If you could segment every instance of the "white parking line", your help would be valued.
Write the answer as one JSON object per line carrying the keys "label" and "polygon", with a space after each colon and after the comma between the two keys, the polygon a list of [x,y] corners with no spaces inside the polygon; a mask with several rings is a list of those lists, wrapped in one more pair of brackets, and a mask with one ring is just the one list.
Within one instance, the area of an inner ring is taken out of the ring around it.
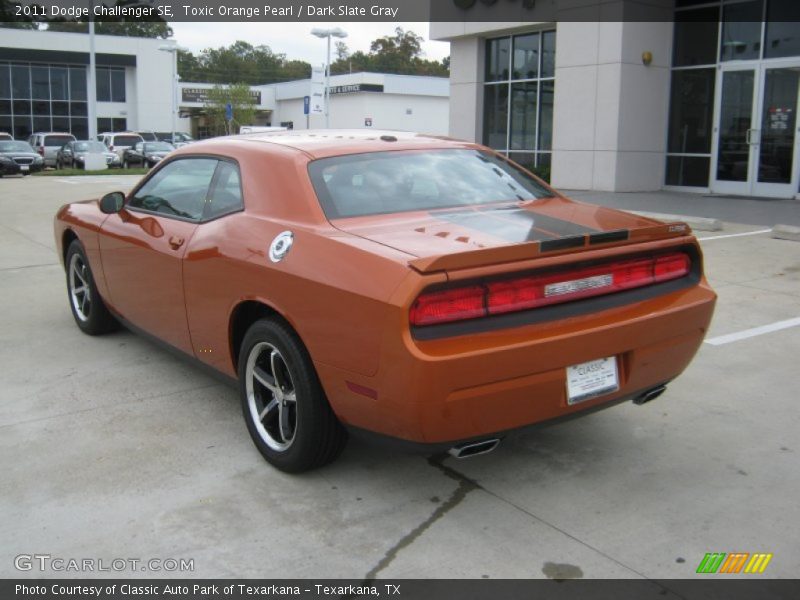
{"label": "white parking line", "polygon": [[737,237],[748,236],[762,234],[772,232],[772,228],[755,231],[722,235],[697,238],[699,242],[700,241]]}
{"label": "white parking line", "polygon": [[704,340],[705,343],[718,346],[765,334],[797,326],[800,326],[800,317],[786,320],[733,333]]}

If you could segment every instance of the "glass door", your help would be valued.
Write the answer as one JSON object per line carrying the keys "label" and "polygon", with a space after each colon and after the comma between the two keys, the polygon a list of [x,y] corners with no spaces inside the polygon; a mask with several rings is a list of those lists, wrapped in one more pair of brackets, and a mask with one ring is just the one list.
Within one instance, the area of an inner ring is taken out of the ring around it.
{"label": "glass door", "polygon": [[798,173],[800,166],[798,151],[800,151],[797,114],[800,107],[800,60],[794,64],[766,65],[761,68],[762,92],[759,114],[757,157],[753,194],[759,196],[791,198],[798,192]]}
{"label": "glass door", "polygon": [[797,194],[800,181],[800,121],[797,116],[800,109],[800,61],[771,61],[767,64],[722,65],[718,81],[717,115],[712,186],[712,192],[750,196],[791,198]]}
{"label": "glass door", "polygon": [[751,194],[753,168],[756,158],[755,146],[758,142],[757,131],[754,124],[758,114],[756,108],[759,71],[756,66],[725,66],[721,67],[718,85],[719,91],[717,109],[718,120],[716,126],[715,172],[712,181],[712,189],[716,193],[747,195]]}

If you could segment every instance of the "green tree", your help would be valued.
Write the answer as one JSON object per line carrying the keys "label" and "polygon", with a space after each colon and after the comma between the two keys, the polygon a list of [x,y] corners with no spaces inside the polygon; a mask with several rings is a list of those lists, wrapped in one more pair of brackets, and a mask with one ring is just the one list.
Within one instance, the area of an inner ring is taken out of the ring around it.
{"label": "green tree", "polygon": [[266,45],[255,46],[240,40],[227,47],[209,48],[203,49],[198,56],[185,53],[179,54],[178,71],[182,80],[189,81],[231,84],[235,82],[252,84],[260,84],[306,78],[310,76],[311,66],[304,61],[288,60],[284,54],[275,53]]}
{"label": "green tree", "polygon": [[[250,124],[254,121],[256,111],[254,98],[250,95],[250,86],[245,83],[239,83],[224,87],[218,84],[208,92],[208,100],[205,105],[209,122],[209,134],[214,135],[228,135],[238,132],[238,126]],[[229,123],[226,119],[226,106],[229,102],[233,107],[233,122]]]}
{"label": "green tree", "polygon": [[421,45],[423,38],[412,31],[407,31],[399,27],[395,29],[395,34],[375,39],[371,44],[369,53],[358,51],[344,57],[340,56],[337,49],[337,60],[331,64],[331,72],[337,74],[362,71],[400,74],[441,76],[445,77],[449,75],[449,57],[440,62],[424,59]]}

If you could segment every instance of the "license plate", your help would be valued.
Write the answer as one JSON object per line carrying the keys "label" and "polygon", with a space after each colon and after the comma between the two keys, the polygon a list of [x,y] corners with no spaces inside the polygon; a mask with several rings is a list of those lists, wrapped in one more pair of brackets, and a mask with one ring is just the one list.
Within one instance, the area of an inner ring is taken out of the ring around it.
{"label": "license plate", "polygon": [[616,357],[606,357],[567,367],[566,371],[567,385],[567,396],[568,404],[573,405],[606,394],[617,391],[619,387]]}
{"label": "license plate", "polygon": [[20,168],[21,171],[29,171],[30,167],[27,165],[21,165]]}

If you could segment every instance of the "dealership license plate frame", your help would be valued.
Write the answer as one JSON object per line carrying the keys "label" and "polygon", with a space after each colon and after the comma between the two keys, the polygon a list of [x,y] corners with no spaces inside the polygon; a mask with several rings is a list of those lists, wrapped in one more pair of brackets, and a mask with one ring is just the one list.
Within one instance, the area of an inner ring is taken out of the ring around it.
{"label": "dealership license plate frame", "polygon": [[616,355],[592,360],[569,366],[565,368],[567,400],[568,405],[575,405],[619,390],[619,372]]}
{"label": "dealership license plate frame", "polygon": [[20,165],[20,170],[23,172],[27,172],[30,170],[30,166],[28,165]]}

